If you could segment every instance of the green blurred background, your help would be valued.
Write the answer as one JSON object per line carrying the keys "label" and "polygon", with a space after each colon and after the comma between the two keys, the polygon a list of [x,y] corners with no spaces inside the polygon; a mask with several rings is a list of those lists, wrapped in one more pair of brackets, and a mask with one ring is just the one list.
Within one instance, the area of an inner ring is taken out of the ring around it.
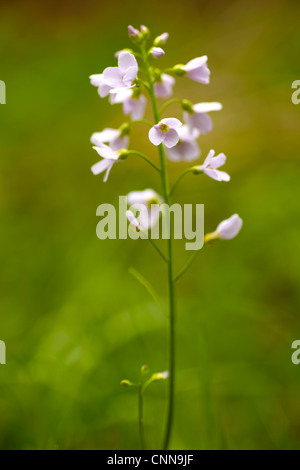
{"label": "green blurred background", "polygon": [[[105,2],[88,1],[1,1],[0,28],[1,54],[1,78],[7,84],[7,104],[0,107],[0,208],[1,214],[0,249],[0,339],[7,343],[7,366],[0,366],[0,448],[11,449],[139,449],[136,394],[119,386],[120,379],[138,380],[140,366],[147,363],[154,372],[167,369],[167,322],[147,293],[127,271],[132,265],[153,283],[165,303],[165,269],[147,241],[101,241],[96,238],[96,207],[103,202],[117,203],[118,195],[151,187],[160,192],[159,180],[147,164],[134,158],[113,169],[107,184],[91,174],[90,167],[98,159],[89,142],[91,133],[106,127],[118,127],[123,121],[121,106],[110,106],[89,83],[89,75],[115,63],[114,52],[130,45],[127,35],[127,25],[147,24],[155,35],[168,30],[170,37],[161,66],[168,67],[207,53],[212,76],[210,87],[178,78],[175,95],[195,101],[222,101],[224,110],[213,114],[214,131],[200,140],[203,158],[211,147],[228,155],[226,170],[233,176],[230,184],[222,184],[205,177],[188,177],[177,192],[177,202],[205,203],[206,231],[211,231],[222,220],[237,212],[244,220],[243,230],[235,240],[216,244],[202,251],[190,272],[178,284],[176,412],[171,447],[175,449],[300,449],[300,368],[291,363],[291,343],[300,337],[299,306],[300,256],[299,197],[299,108],[291,103],[292,82],[300,78],[299,55],[300,37],[298,1],[150,1]],[[167,387],[165,381],[148,388],[145,407],[146,433],[149,447],[158,448],[163,430]],[[146,128],[136,126],[131,145],[157,159],[154,148],[146,142]],[[185,164],[168,164],[172,181],[185,169]],[[188,256],[181,243],[177,248],[176,264],[179,268]],[[181,117],[175,104],[169,113]]]}

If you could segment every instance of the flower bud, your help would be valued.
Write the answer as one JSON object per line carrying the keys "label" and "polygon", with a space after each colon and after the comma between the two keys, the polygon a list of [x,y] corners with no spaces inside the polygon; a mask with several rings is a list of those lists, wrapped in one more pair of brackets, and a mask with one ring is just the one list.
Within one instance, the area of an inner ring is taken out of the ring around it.
{"label": "flower bud", "polygon": [[164,33],[154,39],[154,46],[158,47],[164,45],[167,41],[169,37],[169,33]]}
{"label": "flower bud", "polygon": [[128,27],[128,32],[129,36],[132,41],[132,42],[137,44],[141,42],[142,36],[142,34],[137,29],[130,25]]}
{"label": "flower bud", "polygon": [[165,55],[165,53],[163,49],[159,47],[152,47],[149,53],[155,58],[157,58],[161,57]]}
{"label": "flower bud", "polygon": [[141,33],[143,38],[147,40],[150,36],[150,32],[149,28],[144,25],[141,25],[140,28]]}
{"label": "flower bud", "polygon": [[149,366],[148,365],[144,365],[141,367],[141,371],[142,375],[145,375],[150,372]]}
{"label": "flower bud", "polygon": [[128,380],[123,380],[120,382],[120,386],[121,385],[126,388],[128,388],[134,386],[134,384]]}
{"label": "flower bud", "polygon": [[166,380],[169,376],[169,372],[167,371],[163,371],[165,372],[156,373],[152,375],[151,380],[152,382],[162,380]]}

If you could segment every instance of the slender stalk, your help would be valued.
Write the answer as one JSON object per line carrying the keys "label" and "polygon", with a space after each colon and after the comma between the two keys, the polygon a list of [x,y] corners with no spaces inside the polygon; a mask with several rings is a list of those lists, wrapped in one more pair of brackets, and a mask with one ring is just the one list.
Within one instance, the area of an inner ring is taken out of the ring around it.
{"label": "slender stalk", "polygon": [[139,430],[141,445],[142,450],[145,450],[146,448],[145,444],[144,429],[143,407],[143,394],[142,385],[139,385],[138,390],[138,399],[139,419]]}
{"label": "slender stalk", "polygon": [[157,305],[162,312],[166,315],[166,312],[159,298],[151,284],[146,280],[142,274],[132,267],[129,268],[129,273],[144,287]]}
{"label": "slender stalk", "polygon": [[[167,420],[163,443],[163,448],[164,450],[168,449],[171,433],[173,421],[174,407],[175,368],[175,286],[173,278],[173,256],[172,239],[171,234],[167,241],[168,257],[168,277],[169,299],[169,386],[168,397]],[[143,46],[141,50],[148,79],[149,89],[155,123],[159,123],[159,113],[155,95],[153,82],[148,61],[147,54]],[[169,207],[169,187],[164,146],[161,144],[158,148],[159,152],[161,171],[160,169],[162,188],[165,202]]]}
{"label": "slender stalk", "polygon": [[151,160],[148,157],[141,153],[137,151],[133,151],[129,150],[128,153],[128,155],[135,155],[141,158],[151,165],[153,168],[159,172],[161,171],[159,167]]}
{"label": "slender stalk", "polygon": [[152,127],[152,123],[149,121],[144,119],[141,119],[137,120],[131,121],[131,124],[137,124],[135,123],[143,124],[148,125],[146,126]]}
{"label": "slender stalk", "polygon": [[147,238],[148,240],[165,262],[168,263],[168,259],[166,257],[162,252],[160,249],[153,240],[149,237]]}
{"label": "slender stalk", "polygon": [[180,279],[182,277],[192,264],[196,258],[200,250],[196,250],[190,257],[186,263],[176,276],[175,275],[174,281],[176,281]]}
{"label": "slender stalk", "polygon": [[171,196],[175,190],[177,186],[183,178],[184,176],[193,171],[190,167],[189,169],[185,170],[179,177],[172,187],[170,191],[169,196]]}
{"label": "slender stalk", "polygon": [[159,115],[160,117],[167,108],[169,106],[172,104],[177,103],[181,103],[182,101],[182,99],[174,98],[169,100],[165,103],[164,104],[159,111]]}

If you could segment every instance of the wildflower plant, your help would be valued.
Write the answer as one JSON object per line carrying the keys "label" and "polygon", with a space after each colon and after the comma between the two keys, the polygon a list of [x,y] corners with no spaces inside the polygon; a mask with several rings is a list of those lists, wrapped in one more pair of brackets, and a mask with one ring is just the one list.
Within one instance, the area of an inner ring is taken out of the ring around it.
{"label": "wildflower plant", "polygon": [[[143,395],[148,386],[154,382],[168,379],[168,398],[167,415],[162,448],[168,450],[173,422],[175,385],[175,351],[176,281],[184,275],[194,261],[200,250],[196,250],[178,273],[174,273],[174,263],[173,242],[171,234],[166,241],[166,254],[162,251],[148,235],[149,229],[156,223],[160,216],[160,206],[163,206],[162,217],[170,217],[169,210],[172,196],[183,178],[189,174],[197,175],[203,174],[219,182],[229,182],[230,176],[225,172],[218,169],[226,163],[226,156],[222,153],[216,155],[214,150],[210,151],[202,164],[187,168],[171,186],[167,169],[167,159],[171,162],[183,161],[188,163],[198,159],[202,155],[196,139],[202,134],[206,134],[212,130],[212,119],[208,113],[221,110],[222,106],[219,102],[193,103],[185,99],[171,98],[176,78],[184,77],[202,84],[210,84],[210,71],[207,64],[208,59],[206,55],[192,59],[184,65],[176,65],[163,71],[157,67],[157,61],[165,54],[164,47],[170,36],[165,32],[151,41],[149,28],[141,26],[139,30],[129,25],[128,34],[136,50],[126,49],[116,52],[117,66],[105,68],[103,73],[90,76],[91,83],[98,88],[98,92],[101,98],[108,97],[111,104],[122,104],[125,116],[129,116],[129,120],[116,129],[107,128],[92,135],[91,140],[94,149],[102,159],[91,167],[94,175],[104,173],[104,183],[108,178],[112,167],[131,156],[137,156],[146,161],[158,174],[161,184],[162,195],[157,194],[154,190],[132,191],[127,196],[130,208],[126,213],[130,230],[149,240],[167,266],[169,325],[169,366],[167,371],[150,375],[148,366],[142,366],[140,383],[134,383],[128,380],[122,380],[121,384],[126,387],[132,387],[137,390],[140,437],[142,449],[146,448],[143,425]],[[133,125],[138,122],[150,127],[144,135],[158,150],[158,164],[140,151],[130,149],[129,138]],[[206,234],[204,238],[205,245],[216,239],[230,239],[236,236],[242,227],[242,219],[236,214],[219,224],[214,232]],[[182,121],[172,116],[163,116],[172,103],[178,103],[183,112]],[[144,285],[155,300],[161,305],[153,288],[135,269],[130,268],[130,272]],[[143,119],[149,97],[152,108],[153,123]],[[157,98],[168,99],[159,110]]]}

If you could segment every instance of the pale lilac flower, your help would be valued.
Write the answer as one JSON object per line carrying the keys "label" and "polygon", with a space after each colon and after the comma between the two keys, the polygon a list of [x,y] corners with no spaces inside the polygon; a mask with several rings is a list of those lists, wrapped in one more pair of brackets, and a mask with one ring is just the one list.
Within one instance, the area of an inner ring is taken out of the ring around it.
{"label": "pale lilac flower", "polygon": [[125,100],[123,104],[123,111],[125,115],[131,114],[130,115],[132,120],[134,121],[143,119],[145,111],[147,104],[147,99],[142,95],[141,94],[138,98],[132,97]]}
{"label": "pale lilac flower", "polygon": [[99,146],[95,146],[93,147],[97,152],[97,153],[104,159],[93,165],[91,169],[94,175],[97,175],[105,171],[106,171],[103,182],[106,182],[110,173],[111,169],[116,161],[118,161],[120,155],[118,152],[114,152],[110,147],[104,144],[100,144]]}
{"label": "pale lilac flower", "polygon": [[209,83],[210,71],[206,65],[207,61],[207,56],[203,56],[194,59],[190,61],[184,66],[184,70],[189,78],[190,78],[195,81],[200,83],[207,84]]}
{"label": "pale lilac flower", "polygon": [[132,53],[121,51],[118,57],[118,67],[109,67],[104,70],[103,75],[103,80],[106,85],[111,87],[110,93],[117,93],[125,88],[131,88],[136,77],[138,72],[138,65],[136,59]]}
{"label": "pale lilac flower", "polygon": [[175,162],[180,161],[192,161],[198,158],[201,154],[200,150],[196,141],[199,135],[199,131],[196,129],[190,130],[187,125],[184,125],[178,129],[179,141],[174,147],[167,149],[167,155],[170,160]]}
{"label": "pale lilac flower", "polygon": [[222,104],[217,102],[212,102],[208,103],[201,103],[195,104],[192,108],[193,112],[189,112],[185,111],[184,114],[184,120],[187,125],[192,129],[198,129],[202,134],[206,134],[212,130],[213,125],[212,121],[210,117],[207,113],[213,111],[217,111],[222,109]]}
{"label": "pale lilac flower", "polygon": [[163,202],[162,198],[152,189],[147,189],[143,191],[136,191],[130,192],[127,196],[128,205],[135,211],[139,211],[139,215],[137,217],[138,222],[143,229],[147,230],[153,226],[158,220],[160,213],[160,209],[159,205]]}
{"label": "pale lilac flower", "polygon": [[130,223],[131,224],[136,227],[139,231],[142,230],[142,229],[137,219],[132,212],[133,211],[128,210],[127,212],[126,210],[126,216],[128,220]]}
{"label": "pale lilac flower", "polygon": [[225,172],[218,170],[219,167],[225,164],[226,160],[226,156],[222,153],[215,157],[215,151],[211,149],[202,166],[194,167],[197,170],[202,171],[208,176],[215,180],[220,181],[224,181],[228,182],[230,180],[230,176]]}
{"label": "pale lilac flower", "polygon": [[231,239],[235,237],[239,232],[240,231],[243,224],[243,223],[242,219],[237,214],[232,215],[230,218],[223,221],[219,224],[215,232],[212,233],[213,237],[209,237],[211,238],[230,239]]}
{"label": "pale lilac flower", "polygon": [[119,129],[106,128],[101,132],[97,132],[92,134],[91,141],[96,147],[101,146],[101,144],[109,144],[109,146],[113,151],[117,151],[121,149],[125,149],[128,148],[129,139],[128,135],[121,137]]}
{"label": "pale lilac flower", "polygon": [[181,121],[175,118],[164,118],[157,124],[150,129],[149,134],[149,139],[153,144],[157,146],[164,142],[166,147],[171,148],[177,144],[179,140],[178,130],[182,125]]}
{"label": "pale lilac flower", "polygon": [[98,94],[99,94],[101,98],[105,97],[108,95],[109,95],[111,88],[110,86],[105,84],[103,78],[103,74],[94,74],[89,77],[92,85],[98,88]]}
{"label": "pale lilac flower", "polygon": [[163,56],[165,55],[165,51],[160,47],[152,47],[150,51],[150,53],[154,58],[158,58]]}
{"label": "pale lilac flower", "polygon": [[164,98],[168,98],[172,95],[173,91],[173,87],[175,83],[175,80],[172,76],[162,73],[160,79],[154,83],[154,89],[156,97]]}
{"label": "pale lilac flower", "polygon": [[147,103],[147,99],[142,95],[137,96],[132,89],[123,89],[117,93],[110,96],[110,100],[111,104],[119,103],[123,103],[123,111],[125,115],[130,115],[132,120],[138,120],[143,119]]}
{"label": "pale lilac flower", "polygon": [[169,37],[169,33],[166,32],[162,34],[155,38],[154,42],[154,46],[160,46],[166,43]]}

